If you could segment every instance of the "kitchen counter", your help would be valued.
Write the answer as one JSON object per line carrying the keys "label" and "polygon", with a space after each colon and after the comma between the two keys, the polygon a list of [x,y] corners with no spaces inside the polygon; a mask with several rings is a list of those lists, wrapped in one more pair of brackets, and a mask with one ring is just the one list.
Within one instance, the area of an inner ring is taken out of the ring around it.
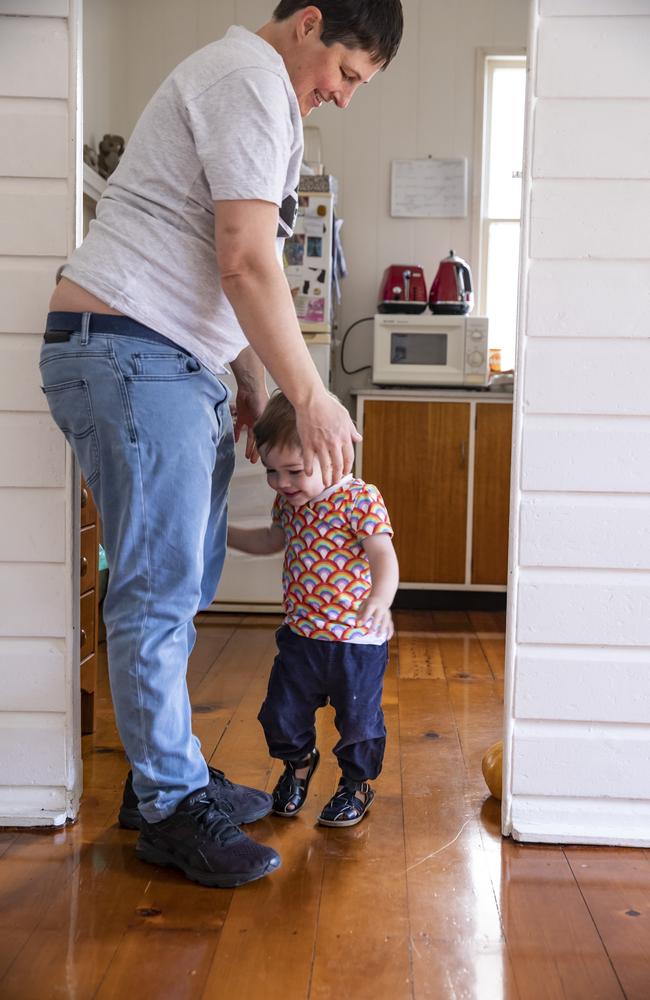
{"label": "kitchen counter", "polygon": [[350,395],[354,397],[362,397],[366,399],[407,399],[415,401],[424,400],[478,401],[488,403],[512,403],[514,394],[510,391],[463,387],[459,388],[451,388],[416,386],[382,388],[374,385],[363,388],[354,388],[350,390]]}

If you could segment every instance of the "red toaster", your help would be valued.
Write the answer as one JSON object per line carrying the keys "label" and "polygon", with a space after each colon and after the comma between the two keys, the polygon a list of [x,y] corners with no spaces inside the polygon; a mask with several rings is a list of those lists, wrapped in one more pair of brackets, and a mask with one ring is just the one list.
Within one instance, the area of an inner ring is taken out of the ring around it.
{"label": "red toaster", "polygon": [[378,312],[383,313],[422,313],[427,307],[427,289],[422,267],[415,265],[399,265],[395,264],[387,267],[383,275],[379,293]]}

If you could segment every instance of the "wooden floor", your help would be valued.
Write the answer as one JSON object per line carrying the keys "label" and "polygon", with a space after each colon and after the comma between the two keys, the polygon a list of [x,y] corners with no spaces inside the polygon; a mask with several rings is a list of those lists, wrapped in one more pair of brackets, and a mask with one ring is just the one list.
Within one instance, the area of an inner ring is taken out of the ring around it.
{"label": "wooden floor", "polygon": [[[115,825],[126,764],[115,729],[105,679],[99,693],[96,734],[84,739],[85,791],[79,823],[57,833],[0,831],[0,997],[4,1000],[213,998],[235,1000],[447,1000],[650,998],[650,858],[641,850],[521,846],[499,837],[499,805],[487,795],[479,767],[483,752],[501,733],[504,616],[485,613],[400,613],[385,693],[389,745],[374,807],[362,825],[345,831],[317,828],[314,819],[336,785],[337,771],[329,750],[336,740],[329,709],[320,713],[319,740],[324,762],[314,778],[308,804],[296,820],[265,819],[248,830],[280,851],[284,866],[274,875],[233,891],[200,888],[173,871],[138,863],[132,851],[136,835]],[[269,762],[256,717],[274,650],[274,618],[211,617],[201,627],[189,674],[196,729],[207,757],[238,780],[271,789],[280,770]]]}

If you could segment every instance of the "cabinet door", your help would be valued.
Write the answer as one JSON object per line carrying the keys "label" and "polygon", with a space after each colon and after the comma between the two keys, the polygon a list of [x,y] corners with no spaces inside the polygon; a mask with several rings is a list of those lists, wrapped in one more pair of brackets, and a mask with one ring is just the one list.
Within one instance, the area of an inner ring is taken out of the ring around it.
{"label": "cabinet door", "polygon": [[512,404],[482,404],[476,406],[476,427],[474,484],[472,563],[471,582],[475,584],[507,584],[510,476],[512,431]]}
{"label": "cabinet door", "polygon": [[467,458],[469,445],[469,404],[390,400],[366,400],[364,406],[363,478],[379,488],[386,502],[395,532],[395,545],[400,565],[400,579],[406,582],[441,583],[464,583],[465,577],[466,529],[468,482]]}

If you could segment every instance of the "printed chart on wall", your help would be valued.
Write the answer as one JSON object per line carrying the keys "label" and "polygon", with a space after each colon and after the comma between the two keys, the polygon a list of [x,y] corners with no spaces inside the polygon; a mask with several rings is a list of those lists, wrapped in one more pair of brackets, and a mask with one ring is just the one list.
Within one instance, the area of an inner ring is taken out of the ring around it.
{"label": "printed chart on wall", "polygon": [[299,193],[298,215],[293,236],[284,243],[284,268],[290,287],[297,315],[301,325],[310,325],[329,328],[330,314],[332,243],[332,193]]}
{"label": "printed chart on wall", "polygon": [[467,158],[437,159],[429,157],[419,159],[393,160],[391,172],[391,217],[463,218],[467,216]]}

